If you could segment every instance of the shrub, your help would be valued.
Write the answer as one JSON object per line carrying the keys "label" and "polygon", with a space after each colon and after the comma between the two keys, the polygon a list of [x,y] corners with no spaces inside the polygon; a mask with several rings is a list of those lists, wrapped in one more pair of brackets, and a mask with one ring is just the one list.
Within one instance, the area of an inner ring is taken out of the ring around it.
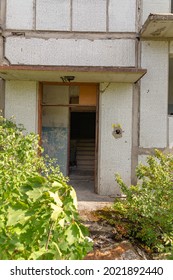
{"label": "shrub", "polygon": [[147,161],[147,165],[139,164],[136,171],[138,179],[137,185],[128,187],[123,181],[119,175],[116,175],[116,179],[121,188],[122,192],[126,195],[126,200],[122,201],[115,200],[114,208],[119,210],[122,214],[132,222],[131,232],[132,236],[139,239],[152,249],[155,250],[165,252],[171,252],[173,245],[173,157],[170,153],[166,155],[159,151],[157,149],[154,156],[148,156]]}
{"label": "shrub", "polygon": [[0,259],[75,259],[82,259],[92,247],[87,237],[88,233],[87,229],[80,223],[77,208],[76,194],[73,188],[67,184],[67,180],[60,171],[55,162],[45,158],[41,155],[43,151],[38,143],[38,136],[32,133],[24,135],[22,126],[18,126],[11,121],[0,117],[0,249]]}

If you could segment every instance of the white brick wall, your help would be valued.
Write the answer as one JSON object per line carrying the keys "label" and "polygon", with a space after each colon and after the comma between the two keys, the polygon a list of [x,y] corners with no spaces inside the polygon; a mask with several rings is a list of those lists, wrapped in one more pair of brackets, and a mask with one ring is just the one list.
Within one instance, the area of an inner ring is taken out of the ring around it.
{"label": "white brick wall", "polygon": [[141,83],[141,94],[140,117],[140,146],[147,148],[158,147],[167,147],[167,111],[168,103],[167,99],[168,93],[168,42],[148,41],[142,43],[142,68],[147,68],[147,74],[142,78]]}
{"label": "white brick wall", "polygon": [[5,56],[9,60],[11,64],[45,65],[65,65],[88,66],[135,66],[135,40],[128,40],[124,39],[114,40],[89,40],[81,39],[77,40],[71,39],[51,39],[47,40],[34,38],[30,39],[15,37],[14,36],[6,39]]}
{"label": "white brick wall", "polygon": [[36,29],[39,30],[54,30],[69,31],[70,29],[70,0],[37,0],[36,5]]}
{"label": "white brick wall", "polygon": [[6,17],[6,28],[9,29],[26,29],[26,30],[34,28],[33,27],[33,0],[7,0]]}
{"label": "white brick wall", "polygon": [[[109,86],[106,91],[100,94],[100,117],[99,122],[100,126],[99,131],[99,168],[98,166],[99,174],[99,181],[98,183],[100,194],[105,195],[111,194],[115,194],[119,193],[119,188],[115,180],[115,173],[119,173],[127,184],[130,184],[131,178],[131,149],[132,141],[131,143],[132,133],[132,84],[114,83]],[[112,134],[112,125],[118,123],[122,126],[123,134],[122,138],[115,139]],[[106,84],[101,84],[101,91],[108,85]]]}
{"label": "white brick wall", "polygon": [[21,124],[23,124],[27,131],[29,132],[33,132],[37,133],[37,86],[36,82],[14,81],[6,81],[5,88],[5,117],[10,119],[13,115],[16,119],[16,123]]}

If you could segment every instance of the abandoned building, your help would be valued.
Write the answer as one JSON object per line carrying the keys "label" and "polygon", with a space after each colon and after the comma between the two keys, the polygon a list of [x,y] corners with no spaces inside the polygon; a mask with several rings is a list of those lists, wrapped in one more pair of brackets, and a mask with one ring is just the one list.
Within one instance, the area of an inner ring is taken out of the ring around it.
{"label": "abandoned building", "polygon": [[128,185],[136,181],[135,168],[139,162],[145,162],[147,154],[152,154],[155,148],[162,150],[172,148],[173,144],[173,12],[173,1],[168,0],[28,0],[0,0],[0,107],[5,117],[15,116],[17,123],[22,123],[29,132],[39,133],[46,153],[57,159],[63,173],[70,177],[91,178],[94,182],[94,192],[103,195],[119,194],[119,188],[115,181],[115,173],[119,173]]}

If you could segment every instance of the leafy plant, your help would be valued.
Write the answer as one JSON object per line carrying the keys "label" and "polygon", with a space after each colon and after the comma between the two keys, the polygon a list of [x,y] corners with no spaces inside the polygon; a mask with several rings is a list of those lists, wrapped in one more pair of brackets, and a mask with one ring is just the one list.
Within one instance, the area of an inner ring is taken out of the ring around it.
{"label": "leafy plant", "polygon": [[116,200],[113,207],[117,210],[133,223],[133,227],[131,227],[131,235],[139,239],[148,246],[154,250],[170,253],[173,248],[173,156],[170,154],[164,154],[156,149],[154,156],[148,156],[146,165],[139,164],[136,171],[138,179],[137,185],[128,187],[123,181],[119,175],[116,175],[116,180],[120,186],[122,191],[126,195],[126,199],[122,201]]}
{"label": "leafy plant", "polygon": [[73,188],[67,184],[67,180],[60,171],[58,166],[55,162],[45,158],[41,155],[43,151],[38,142],[38,136],[34,134],[23,134],[23,126],[18,126],[11,121],[0,117],[0,248],[0,259],[82,259],[92,247],[87,237],[88,233],[87,229],[80,223],[77,208],[77,203],[76,194]]}

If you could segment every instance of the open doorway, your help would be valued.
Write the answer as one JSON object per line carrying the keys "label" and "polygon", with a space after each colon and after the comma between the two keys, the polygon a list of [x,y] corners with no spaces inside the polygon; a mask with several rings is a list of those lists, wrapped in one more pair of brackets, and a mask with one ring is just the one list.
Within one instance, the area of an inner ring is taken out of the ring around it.
{"label": "open doorway", "polygon": [[71,112],[70,123],[70,155],[69,174],[70,178],[76,179],[78,177],[87,179],[94,180],[95,160],[95,144],[96,138],[95,140],[96,132],[96,112],[90,112],[84,111],[86,112]]}
{"label": "open doorway", "polygon": [[[97,101],[98,91],[98,84],[92,84],[64,83],[59,84],[55,83],[52,84],[48,83],[42,83],[40,87],[40,96],[39,125],[42,137],[42,145],[45,151],[51,158],[55,158],[60,167],[60,169],[65,176],[69,176],[71,185],[73,183],[74,187],[79,185],[80,189],[82,185],[81,182],[88,181],[89,187],[92,186],[92,190],[96,192],[97,172],[97,145],[98,113],[98,105]],[[86,183],[82,186],[86,189]],[[89,184],[92,180],[93,184]]]}

